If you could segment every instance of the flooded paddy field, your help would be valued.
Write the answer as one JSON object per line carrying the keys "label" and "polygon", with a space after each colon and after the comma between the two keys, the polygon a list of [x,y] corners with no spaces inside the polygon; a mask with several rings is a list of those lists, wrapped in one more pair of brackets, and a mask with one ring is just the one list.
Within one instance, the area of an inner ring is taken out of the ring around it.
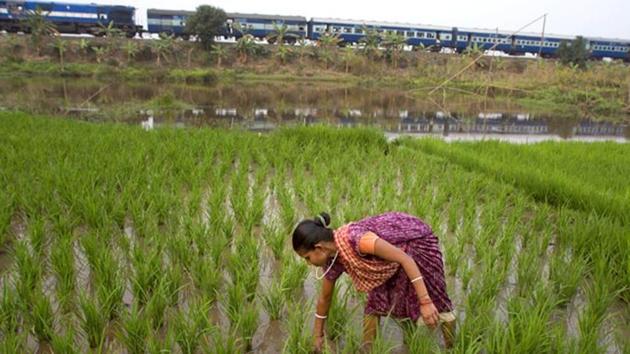
{"label": "flooded paddy field", "polygon": [[[626,182],[630,166],[629,145],[613,143],[546,143],[522,146],[491,142],[447,144],[435,139],[398,139],[390,143],[379,129],[285,125],[266,134],[219,127],[198,128],[188,119],[177,129],[170,123],[148,129],[140,124],[90,123],[70,119],[0,111],[0,278],[1,352],[214,353],[302,353],[310,351],[314,307],[319,285],[312,269],[292,252],[289,233],[297,221],[325,210],[331,214],[334,227],[391,209],[417,215],[432,226],[444,253],[448,285],[459,323],[455,353],[557,352],[624,353],[630,348],[629,237],[630,190]],[[359,351],[364,295],[353,289],[347,277],[342,275],[327,324],[332,352],[351,353]],[[421,329],[404,332],[393,318],[385,319],[373,352],[413,353],[446,351],[438,335]],[[167,103],[180,101],[174,94]]]}

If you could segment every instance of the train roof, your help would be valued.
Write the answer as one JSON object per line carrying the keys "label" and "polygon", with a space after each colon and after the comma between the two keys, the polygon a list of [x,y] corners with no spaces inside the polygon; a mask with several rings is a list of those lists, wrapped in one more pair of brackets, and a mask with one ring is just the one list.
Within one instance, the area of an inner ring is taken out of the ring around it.
{"label": "train roof", "polygon": [[431,25],[426,25],[410,23],[396,22],[377,21],[357,20],[346,19],[330,18],[312,18],[312,21],[316,22],[320,22],[338,24],[351,24],[355,25],[378,26],[396,27],[407,28],[423,28],[439,30],[451,30],[452,27],[441,26]]}
{"label": "train roof", "polygon": [[294,16],[272,15],[257,14],[239,13],[227,13],[228,17],[241,18],[256,19],[273,20],[277,20],[300,21],[305,22],[307,21],[306,17],[302,16]]}
{"label": "train roof", "polygon": [[[419,28],[446,31],[452,31],[453,27],[430,25],[415,23],[392,22],[380,21],[368,21],[347,19],[331,18],[312,18],[312,21],[319,22],[337,24],[344,24],[391,27],[412,28]],[[513,31],[505,30],[499,30],[499,31],[491,29],[475,28],[457,27],[459,32],[467,32],[489,34],[498,34],[503,37],[512,35]],[[630,44],[630,40],[615,38],[610,38],[583,36],[586,40],[593,41],[614,42],[619,43]],[[576,38],[575,36],[545,33],[545,38],[551,39],[572,40]],[[519,36],[534,37],[541,38],[541,33],[539,32],[520,32],[514,35]]]}
{"label": "train roof", "polygon": [[[255,19],[291,21],[300,21],[306,23],[306,17],[300,16],[267,15],[261,14],[237,13],[226,13],[228,18],[240,18]],[[169,15],[174,16],[181,15],[192,16],[196,11],[181,10],[155,9],[148,9],[147,12],[153,15]]]}
{"label": "train roof", "polygon": [[147,12],[156,15],[185,15],[189,16],[193,15],[196,11],[177,10],[173,10],[155,9],[148,9]]}

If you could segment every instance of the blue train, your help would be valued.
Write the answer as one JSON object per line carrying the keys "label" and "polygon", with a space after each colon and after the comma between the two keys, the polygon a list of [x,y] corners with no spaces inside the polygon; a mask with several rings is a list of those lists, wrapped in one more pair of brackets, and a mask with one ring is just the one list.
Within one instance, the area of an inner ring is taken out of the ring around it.
{"label": "blue train", "polygon": [[[526,53],[540,54],[545,57],[554,57],[562,41],[572,41],[575,37],[546,34],[543,39],[541,33],[520,33],[512,36],[511,32],[480,29],[448,27],[413,24],[364,21],[344,20],[328,18],[313,18],[308,21],[305,17],[293,16],[281,16],[250,14],[229,14],[221,35],[238,39],[243,35],[238,29],[237,23],[255,37],[262,39],[274,32],[273,23],[286,24],[293,38],[302,37],[315,41],[324,33],[331,33],[340,37],[344,44],[356,44],[364,37],[366,28],[373,29],[379,33],[394,32],[405,37],[408,45],[436,48],[448,47],[462,53],[466,48],[475,46],[482,50],[494,49],[513,55],[522,55]],[[150,9],[147,13],[148,23],[148,32],[153,33],[164,32],[187,38],[184,30],[186,19],[194,12]],[[592,58],[599,59],[606,57],[616,59],[630,60],[630,40],[598,38],[585,38]]]}
{"label": "blue train", "polygon": [[115,6],[107,5],[52,2],[6,0],[8,1],[0,1],[0,31],[15,32],[30,32],[27,19],[38,7],[50,22],[54,23],[58,31],[62,33],[89,34],[97,36],[104,35],[103,29],[109,25],[122,31],[129,37],[133,37],[138,33],[142,33],[142,26],[136,25],[135,8],[126,6]]}
{"label": "blue train", "polygon": [[[331,33],[339,36],[343,44],[352,44],[359,43],[367,27],[381,33],[394,32],[405,37],[408,45],[428,47],[438,50],[444,47],[460,52],[470,47],[476,47],[482,50],[493,49],[513,55],[521,55],[527,53],[539,53],[545,57],[554,57],[562,41],[572,41],[574,37],[569,36],[545,34],[544,38],[540,33],[521,33],[514,35],[509,32],[470,28],[447,27],[416,24],[345,20],[326,18],[313,18],[309,20],[301,16],[283,16],[235,13],[228,13],[226,22],[221,31],[220,35],[226,38],[240,38],[246,32],[261,40],[274,32],[274,24],[285,24],[291,36],[287,37],[290,41],[300,37],[315,41],[324,33]],[[97,35],[102,34],[102,27],[111,23],[131,37],[143,32],[143,27],[136,25],[134,7],[91,4],[77,4],[37,1],[0,1],[0,30],[11,32],[23,31],[28,33],[27,17],[29,12],[39,7],[47,14],[49,20],[55,23],[61,33],[87,33]],[[154,9],[148,9],[147,14],[147,33],[166,33],[187,39],[188,35],[185,31],[186,21],[194,12]],[[593,59],[609,58],[630,61],[630,40],[586,37],[588,48]]]}

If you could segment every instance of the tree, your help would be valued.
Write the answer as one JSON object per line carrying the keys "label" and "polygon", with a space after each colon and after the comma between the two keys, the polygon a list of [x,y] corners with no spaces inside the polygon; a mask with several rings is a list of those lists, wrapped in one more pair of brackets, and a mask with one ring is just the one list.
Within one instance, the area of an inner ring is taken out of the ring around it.
{"label": "tree", "polygon": [[280,60],[281,64],[285,64],[288,59],[292,57],[293,53],[293,50],[288,46],[279,46],[276,51],[275,56]]}
{"label": "tree", "polygon": [[39,6],[33,11],[29,11],[27,15],[27,27],[30,32],[32,41],[37,51],[38,57],[41,53],[41,47],[42,41],[44,37],[59,34],[54,24],[47,19],[48,15],[44,13]]}
{"label": "tree", "polygon": [[300,37],[297,42],[297,51],[299,59],[299,62],[300,66],[303,65],[304,57],[306,56],[308,49],[308,43],[307,43],[305,38],[304,37]]}
{"label": "tree", "polygon": [[139,52],[139,48],[135,41],[131,40],[127,40],[125,44],[122,48],[125,53],[126,53],[127,59],[127,64],[130,64],[132,59]]}
{"label": "tree", "polygon": [[362,31],[364,35],[359,42],[363,44],[363,48],[364,52],[369,59],[373,59],[377,57],[379,53],[378,51],[381,38],[379,33],[373,28],[363,26]]}
{"label": "tree", "polygon": [[174,36],[165,34],[164,32],[159,35],[159,39],[151,42],[152,49],[156,56],[156,64],[161,67],[161,58],[167,59],[167,55],[173,51],[174,41]]}
{"label": "tree", "polygon": [[196,36],[202,47],[207,50],[211,49],[214,42],[214,38],[220,34],[222,29],[225,25],[227,18],[225,11],[219,8],[208,5],[202,5],[197,7],[196,12],[188,18],[185,30],[187,34]]}
{"label": "tree", "polygon": [[396,69],[398,66],[398,61],[400,54],[404,48],[404,46],[406,43],[406,38],[402,35],[394,31],[390,31],[385,33],[382,44],[387,50],[392,62],[392,64]]}
{"label": "tree", "polygon": [[64,71],[64,55],[67,49],[67,42],[64,40],[59,36],[58,35],[55,39],[54,43],[52,44],[53,48],[58,52],[61,68],[61,70]]}
{"label": "tree", "polygon": [[266,38],[268,43],[281,45],[284,44],[285,39],[288,38],[294,41],[298,37],[295,33],[290,33],[287,25],[283,23],[283,24],[279,25],[274,20],[273,25],[273,30]]}
{"label": "tree", "polygon": [[211,55],[216,58],[217,62],[217,67],[221,69],[222,61],[223,59],[227,58],[227,51],[224,45],[215,45],[211,52]]}
{"label": "tree", "polygon": [[582,36],[578,36],[574,40],[570,42],[566,41],[561,42],[556,53],[561,62],[565,65],[575,65],[581,69],[586,69],[586,62],[590,55],[589,51],[587,48],[587,42]]}
{"label": "tree", "polygon": [[350,66],[355,60],[357,56],[355,53],[354,49],[349,47],[347,47],[343,49],[342,57],[341,58],[344,63],[345,67],[345,73],[349,73]]}
{"label": "tree", "polygon": [[256,44],[253,35],[249,34],[246,34],[239,38],[236,44],[236,49],[239,54],[239,62],[243,64],[247,62],[249,56],[255,53],[256,49]]}
{"label": "tree", "polygon": [[318,38],[317,45],[319,49],[319,57],[324,60],[325,66],[327,70],[329,65],[333,58],[332,50],[337,47],[342,40],[340,37],[340,34],[334,34],[334,36],[331,32],[327,31]]}

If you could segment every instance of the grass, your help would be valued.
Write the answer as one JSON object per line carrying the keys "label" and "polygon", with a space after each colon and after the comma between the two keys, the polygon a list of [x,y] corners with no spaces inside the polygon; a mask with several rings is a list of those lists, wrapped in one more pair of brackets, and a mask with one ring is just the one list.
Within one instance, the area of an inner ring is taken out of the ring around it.
{"label": "grass", "polygon": [[[451,352],[558,352],[619,350],[628,346],[620,325],[612,324],[613,335],[607,336],[611,309],[627,305],[629,280],[627,224],[613,206],[625,199],[626,164],[626,145],[545,144],[515,147],[490,142],[445,144],[425,140],[388,143],[379,131],[368,129],[336,129],[317,126],[284,128],[264,135],[235,130],[162,128],[147,132],[136,127],[107,123],[97,124],[3,112],[0,122],[0,179],[6,186],[0,194],[0,228],[4,228],[4,247],[10,260],[3,271],[0,310],[3,351],[26,346],[28,336],[50,342],[60,352],[84,347],[99,352],[124,346],[128,352],[172,350],[188,353],[207,351],[228,352],[258,350],[252,339],[268,321],[277,321],[284,332],[275,339],[287,353],[309,352],[312,341],[310,329],[316,285],[310,267],[291,250],[288,233],[298,220],[327,210],[335,227],[371,214],[393,209],[410,213],[429,221],[444,250],[449,287],[459,318],[456,347]],[[355,352],[360,343],[354,312],[366,303],[365,295],[341,286],[329,315],[327,331],[339,352]],[[405,345],[411,352],[435,349],[434,339],[418,331],[404,331]],[[384,352],[401,344],[383,336],[375,346]],[[595,166],[610,173],[583,172],[583,166]],[[110,327],[119,334],[112,339],[105,336]],[[585,198],[595,192],[599,199]]]}

